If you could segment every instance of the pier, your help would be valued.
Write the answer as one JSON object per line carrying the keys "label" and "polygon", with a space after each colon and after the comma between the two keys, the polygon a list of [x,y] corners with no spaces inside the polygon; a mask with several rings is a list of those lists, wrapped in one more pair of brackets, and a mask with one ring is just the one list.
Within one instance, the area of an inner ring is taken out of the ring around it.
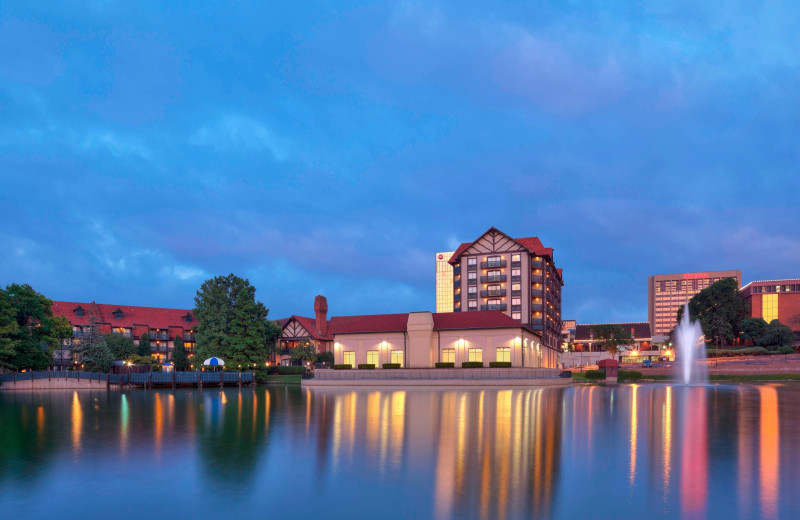
{"label": "pier", "polygon": [[33,372],[12,373],[0,375],[0,390],[32,390],[130,387],[151,388],[155,387],[164,388],[192,387],[199,388],[206,386],[216,387],[254,385],[256,380],[253,372],[152,372],[137,374],[118,374],[72,371],[37,371]]}

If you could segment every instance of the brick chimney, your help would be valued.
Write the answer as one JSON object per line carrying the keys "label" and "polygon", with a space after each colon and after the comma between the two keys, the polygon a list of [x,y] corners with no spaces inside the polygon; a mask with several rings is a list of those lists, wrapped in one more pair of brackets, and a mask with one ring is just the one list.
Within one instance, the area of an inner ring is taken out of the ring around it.
{"label": "brick chimney", "polygon": [[327,336],[327,315],[328,307],[326,298],[321,295],[316,295],[314,304],[315,318],[315,327],[321,336]]}

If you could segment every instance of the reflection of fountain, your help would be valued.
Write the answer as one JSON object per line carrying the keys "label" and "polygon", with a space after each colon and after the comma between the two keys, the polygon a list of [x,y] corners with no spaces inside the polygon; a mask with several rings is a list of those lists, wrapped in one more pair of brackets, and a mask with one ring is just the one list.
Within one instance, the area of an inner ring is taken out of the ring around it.
{"label": "reflection of fountain", "polygon": [[699,322],[690,320],[688,302],[684,308],[683,315],[681,321],[675,330],[676,353],[680,360],[683,372],[684,383],[689,384],[706,383],[708,379],[707,370],[705,363],[705,350],[704,345],[700,338],[703,335],[702,328]]}

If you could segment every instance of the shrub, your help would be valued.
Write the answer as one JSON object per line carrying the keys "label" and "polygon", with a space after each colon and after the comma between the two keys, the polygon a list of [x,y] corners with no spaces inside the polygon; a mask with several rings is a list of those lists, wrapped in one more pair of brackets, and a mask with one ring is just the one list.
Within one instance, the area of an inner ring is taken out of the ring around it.
{"label": "shrub", "polygon": [[620,370],[618,373],[618,382],[635,382],[642,378],[642,373],[638,371]]}
{"label": "shrub", "polygon": [[375,369],[375,364],[358,364],[357,366],[359,370],[368,370]]}
{"label": "shrub", "polygon": [[706,354],[710,357],[729,357],[748,356],[768,355],[769,351],[763,347],[747,347],[749,348],[735,349],[708,349]]}
{"label": "shrub", "polygon": [[306,372],[306,368],[302,366],[276,366],[276,373],[280,375],[294,375],[303,374]]}
{"label": "shrub", "polygon": [[509,368],[512,366],[511,362],[494,361],[489,363],[489,367],[492,368]]}
{"label": "shrub", "polygon": [[453,362],[436,362],[435,365],[436,368],[453,368],[455,367],[455,363]]}
{"label": "shrub", "polygon": [[475,361],[477,362],[463,362],[462,364],[462,368],[483,368],[483,362]]}
{"label": "shrub", "polygon": [[787,346],[783,346],[779,348],[775,351],[779,354],[793,354],[795,350],[791,347]]}
{"label": "shrub", "polygon": [[322,352],[317,355],[317,362],[330,366],[334,364],[334,357],[332,352]]}
{"label": "shrub", "polygon": [[598,380],[605,379],[606,376],[604,371],[598,370],[589,370],[584,373],[584,375],[587,379],[594,380]]}
{"label": "shrub", "polygon": [[381,366],[385,369],[397,369],[401,368],[401,367],[400,363],[385,363]]}
{"label": "shrub", "polygon": [[331,367],[335,370],[348,370],[352,368],[352,365],[348,364],[335,364]]}

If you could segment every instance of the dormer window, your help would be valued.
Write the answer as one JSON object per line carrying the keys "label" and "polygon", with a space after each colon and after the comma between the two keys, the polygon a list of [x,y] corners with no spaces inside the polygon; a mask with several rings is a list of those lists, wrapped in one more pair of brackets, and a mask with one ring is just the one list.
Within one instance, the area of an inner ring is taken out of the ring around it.
{"label": "dormer window", "polygon": [[116,320],[117,318],[118,320],[122,319],[123,313],[123,311],[119,308],[113,313]]}
{"label": "dormer window", "polygon": [[84,309],[80,306],[74,310],[76,316],[80,317],[84,316]]}
{"label": "dormer window", "polygon": [[188,323],[193,321],[193,318],[191,314],[190,313],[186,313],[188,314],[183,317],[186,322]]}

